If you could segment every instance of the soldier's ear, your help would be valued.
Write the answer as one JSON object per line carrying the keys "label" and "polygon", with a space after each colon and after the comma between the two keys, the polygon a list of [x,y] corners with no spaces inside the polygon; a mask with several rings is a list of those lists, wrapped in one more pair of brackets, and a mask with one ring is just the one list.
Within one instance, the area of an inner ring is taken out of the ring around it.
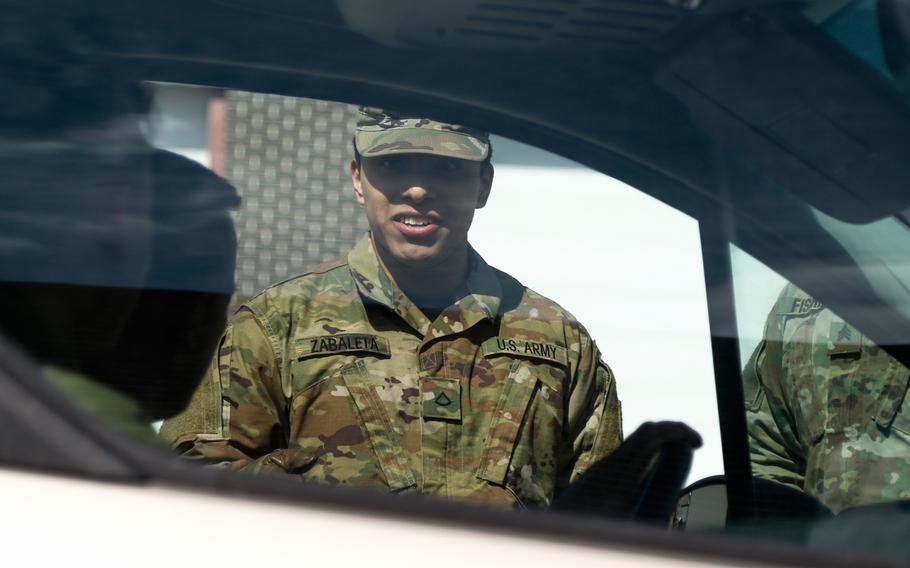
{"label": "soldier's ear", "polygon": [[480,174],[480,180],[481,186],[477,201],[476,208],[479,209],[485,207],[491,191],[494,173],[494,169],[491,163],[487,163],[482,166]]}
{"label": "soldier's ear", "polygon": [[352,159],[349,165],[349,171],[355,192],[357,203],[363,206],[365,202],[362,187],[362,168],[358,166],[357,160]]}

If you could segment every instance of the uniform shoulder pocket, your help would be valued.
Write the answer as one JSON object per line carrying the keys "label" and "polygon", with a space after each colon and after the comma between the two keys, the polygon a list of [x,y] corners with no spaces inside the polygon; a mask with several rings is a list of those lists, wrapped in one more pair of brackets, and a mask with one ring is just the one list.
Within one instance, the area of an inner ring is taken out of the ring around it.
{"label": "uniform shoulder pocket", "polygon": [[206,374],[200,383],[186,409],[179,414],[163,422],[159,434],[166,442],[175,447],[195,439],[212,440],[225,440],[228,436],[224,415],[229,409],[225,410],[222,394],[225,383],[229,380],[231,365],[231,354],[233,350],[232,333],[232,326],[229,326],[221,340],[217,355],[213,359]]}

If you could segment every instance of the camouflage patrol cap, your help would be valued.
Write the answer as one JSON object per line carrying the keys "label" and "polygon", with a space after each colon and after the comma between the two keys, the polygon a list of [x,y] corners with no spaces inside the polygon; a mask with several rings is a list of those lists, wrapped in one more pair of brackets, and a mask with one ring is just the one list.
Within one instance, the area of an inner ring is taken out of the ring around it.
{"label": "camouflage patrol cap", "polygon": [[408,116],[377,108],[360,107],[355,136],[355,146],[363,157],[372,157],[396,154],[429,154],[474,161],[483,161],[490,153],[489,133],[459,125],[441,122],[425,118]]}

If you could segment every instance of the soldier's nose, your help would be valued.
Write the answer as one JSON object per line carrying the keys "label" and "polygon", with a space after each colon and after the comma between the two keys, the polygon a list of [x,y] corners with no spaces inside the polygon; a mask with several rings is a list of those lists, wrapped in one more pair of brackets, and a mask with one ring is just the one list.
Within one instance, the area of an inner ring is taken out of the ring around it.
{"label": "soldier's nose", "polygon": [[404,198],[415,203],[420,203],[429,198],[430,196],[426,188],[421,185],[414,185],[407,188],[403,195]]}

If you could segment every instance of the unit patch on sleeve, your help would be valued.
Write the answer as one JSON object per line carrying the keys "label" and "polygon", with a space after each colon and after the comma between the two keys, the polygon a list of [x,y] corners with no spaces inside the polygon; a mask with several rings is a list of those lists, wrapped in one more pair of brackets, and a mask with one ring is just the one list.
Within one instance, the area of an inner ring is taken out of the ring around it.
{"label": "unit patch on sleeve", "polygon": [[351,333],[349,334],[341,334],[301,338],[296,340],[297,359],[301,359],[312,356],[353,352],[361,352],[372,353],[386,357],[390,357],[390,348],[388,339],[376,335]]}
{"label": "unit patch on sleeve", "polygon": [[498,355],[517,356],[540,359],[568,366],[568,361],[566,348],[555,344],[514,338],[494,337],[483,342],[482,347],[484,358]]}

